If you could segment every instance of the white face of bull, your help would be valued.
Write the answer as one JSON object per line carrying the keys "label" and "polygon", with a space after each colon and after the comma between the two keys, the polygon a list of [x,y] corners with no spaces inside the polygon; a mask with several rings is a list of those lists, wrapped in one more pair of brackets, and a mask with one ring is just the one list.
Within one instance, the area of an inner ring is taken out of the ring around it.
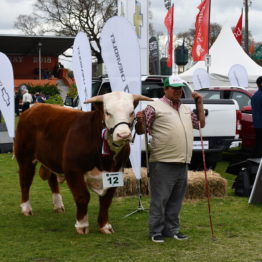
{"label": "white face of bull", "polygon": [[122,142],[131,140],[131,131],[130,126],[132,125],[135,116],[134,111],[134,102],[145,101],[152,101],[154,99],[140,95],[126,93],[124,92],[113,92],[107,94],[93,97],[88,99],[83,103],[99,103],[103,102],[103,105],[105,117],[105,124],[108,130],[113,130],[112,132],[113,142],[118,142],[118,144]]}
{"label": "white face of bull", "polygon": [[130,127],[134,120],[135,115],[134,110],[134,99],[132,94],[121,92],[115,92],[113,93],[109,93],[104,95],[103,100],[104,104],[105,124],[107,128],[113,130],[113,141],[117,143],[125,141],[131,141],[131,131]]}

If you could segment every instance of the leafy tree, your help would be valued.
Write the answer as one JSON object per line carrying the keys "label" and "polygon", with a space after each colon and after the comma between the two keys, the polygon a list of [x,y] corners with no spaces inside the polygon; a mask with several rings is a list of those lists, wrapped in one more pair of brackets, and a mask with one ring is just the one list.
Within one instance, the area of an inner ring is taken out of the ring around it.
{"label": "leafy tree", "polygon": [[59,36],[75,36],[80,31],[85,32],[89,39],[93,56],[97,58],[97,63],[102,63],[101,48],[99,40],[101,31],[105,22],[112,16],[116,15],[117,9],[117,0],[36,0],[34,7],[35,12],[30,15],[19,15],[15,23],[15,27],[28,35],[33,35],[51,33]]}
{"label": "leafy tree", "polygon": [[[177,38],[181,38],[184,39],[185,46],[191,51],[194,41],[195,32],[195,28],[193,27],[194,28],[190,28],[188,31],[179,33],[177,36]],[[209,46],[213,46],[212,45],[215,41],[220,32],[221,28],[221,27],[219,24],[215,23],[211,23],[210,26],[209,42]]]}

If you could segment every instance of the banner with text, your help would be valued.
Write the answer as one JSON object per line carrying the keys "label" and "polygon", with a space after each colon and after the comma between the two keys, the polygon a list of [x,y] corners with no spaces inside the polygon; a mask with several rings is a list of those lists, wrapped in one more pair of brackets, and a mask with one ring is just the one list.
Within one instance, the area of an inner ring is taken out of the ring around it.
{"label": "banner with text", "polygon": [[80,101],[81,105],[83,111],[91,111],[91,104],[82,103],[92,96],[92,61],[90,45],[87,35],[83,32],[79,32],[76,37],[74,41],[72,63],[73,61],[73,70],[74,76],[76,83]]}
{"label": "banner with text", "polygon": [[[141,81],[140,58],[140,51],[137,37],[133,27],[128,20],[120,16],[116,16],[109,19],[104,26],[101,35],[101,39],[100,39],[102,51],[102,55],[109,78],[112,91],[122,91],[134,94],[141,94]],[[131,147],[130,161],[136,177],[137,179],[141,179],[141,147],[140,136],[137,136],[134,143]],[[138,104],[136,111],[141,109]]]}
{"label": "banner with text", "polygon": [[10,137],[14,137],[15,135],[15,126],[14,93],[14,82],[13,69],[10,61],[6,55],[0,52],[0,69],[1,67],[0,74],[0,110],[2,113],[7,127],[8,133]]}
{"label": "banner with text", "polygon": [[199,12],[196,18],[195,26],[195,30],[194,43],[192,49],[192,56],[194,61],[204,61],[205,57],[208,52],[209,29],[209,25],[210,5],[210,0],[203,0],[199,6],[198,5]]}
{"label": "banner with text", "polygon": [[121,16],[125,17],[133,26],[135,30],[139,43],[141,55],[141,74],[144,75],[148,75],[149,73],[149,65],[148,44],[149,46],[148,39],[149,39],[148,34],[148,0],[118,0],[118,15]]}
{"label": "banner with text", "polygon": [[167,65],[170,69],[173,65],[173,39],[174,21],[174,3],[171,8],[168,11],[165,18],[164,23],[167,29],[168,33],[168,37],[169,41],[168,44],[168,56]]}
{"label": "banner with text", "polygon": [[241,14],[237,23],[235,27],[233,32],[239,44],[242,46],[242,19],[243,13],[241,10]]}

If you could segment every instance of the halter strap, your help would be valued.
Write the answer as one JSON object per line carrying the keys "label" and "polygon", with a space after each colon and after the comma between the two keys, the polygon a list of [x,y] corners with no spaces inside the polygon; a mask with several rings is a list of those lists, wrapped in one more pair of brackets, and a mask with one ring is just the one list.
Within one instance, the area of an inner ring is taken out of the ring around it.
{"label": "halter strap", "polygon": [[127,122],[121,122],[117,123],[113,128],[111,128],[108,130],[110,134],[114,134],[113,133],[117,126],[122,125],[120,124],[124,124],[128,125],[129,128],[131,128],[132,124],[131,124]]}

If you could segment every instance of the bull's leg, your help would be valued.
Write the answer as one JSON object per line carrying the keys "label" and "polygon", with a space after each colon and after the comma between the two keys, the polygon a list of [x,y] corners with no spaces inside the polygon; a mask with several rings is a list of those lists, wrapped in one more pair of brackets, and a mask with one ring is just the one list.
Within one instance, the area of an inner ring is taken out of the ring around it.
{"label": "bull's leg", "polygon": [[54,211],[58,213],[63,213],[65,211],[64,206],[62,199],[62,197],[59,190],[59,187],[56,175],[53,173],[52,172],[48,179],[48,183],[52,192],[52,198],[54,207]]}
{"label": "bull's leg", "polygon": [[65,211],[62,199],[62,197],[60,194],[59,187],[57,179],[57,176],[48,169],[42,165],[41,166],[39,170],[40,177],[44,180],[48,180],[48,183],[50,187],[52,194],[53,203],[54,207],[54,211],[58,213],[62,213]]}
{"label": "bull's leg", "polygon": [[76,174],[72,174],[68,176],[66,176],[67,180],[67,182],[73,195],[76,205],[77,210],[76,213],[76,222],[75,226],[77,233],[82,234],[88,234],[89,230],[88,213],[88,205],[90,198],[90,194],[87,189],[82,175],[77,176]]}
{"label": "bull's leg", "polygon": [[100,197],[99,199],[100,203],[100,208],[98,218],[98,223],[100,228],[100,232],[105,234],[109,234],[114,233],[114,231],[111,224],[108,221],[108,210],[112,202],[112,199],[116,189],[115,187],[108,189],[106,194],[105,195]]}
{"label": "bull's leg", "polygon": [[35,171],[35,163],[31,163],[33,162],[29,160],[27,160],[22,162],[18,160],[19,168],[21,195],[21,211],[25,216],[29,216],[32,215],[32,208],[29,199],[29,193],[30,187],[32,183]]}

